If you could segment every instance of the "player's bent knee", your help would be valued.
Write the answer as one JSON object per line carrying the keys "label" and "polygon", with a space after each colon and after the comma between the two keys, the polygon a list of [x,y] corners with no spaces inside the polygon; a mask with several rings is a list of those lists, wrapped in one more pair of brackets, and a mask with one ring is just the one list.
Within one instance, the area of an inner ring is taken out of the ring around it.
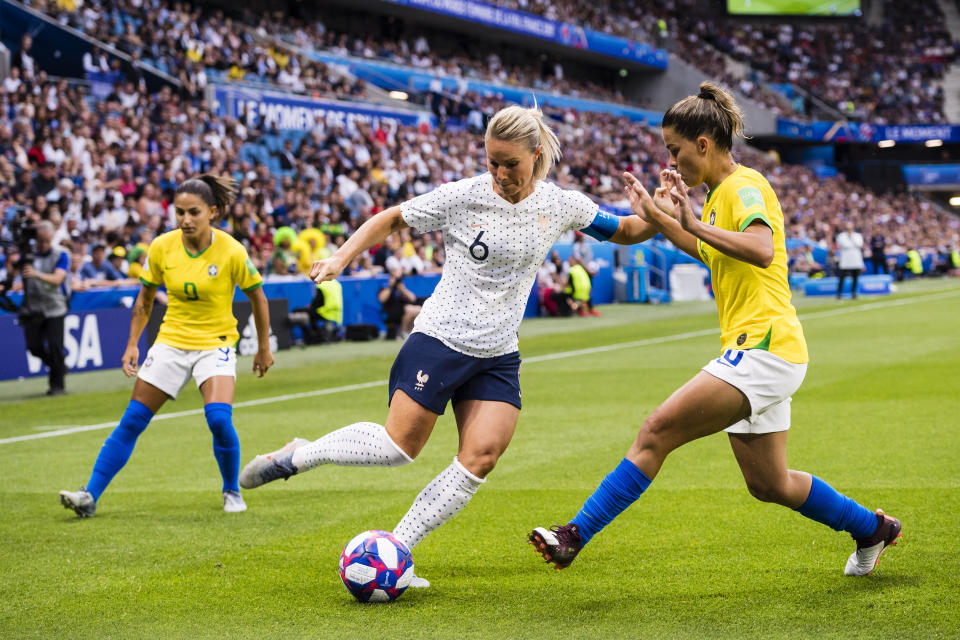
{"label": "player's bent knee", "polygon": [[499,458],[499,454],[493,451],[483,451],[473,452],[461,451],[458,455],[459,462],[471,473],[479,478],[483,478],[491,472],[495,467]]}
{"label": "player's bent knee", "polygon": [[783,503],[786,494],[785,488],[781,483],[772,481],[762,478],[747,478],[746,481],[748,491],[754,498],[762,502],[773,503]]}

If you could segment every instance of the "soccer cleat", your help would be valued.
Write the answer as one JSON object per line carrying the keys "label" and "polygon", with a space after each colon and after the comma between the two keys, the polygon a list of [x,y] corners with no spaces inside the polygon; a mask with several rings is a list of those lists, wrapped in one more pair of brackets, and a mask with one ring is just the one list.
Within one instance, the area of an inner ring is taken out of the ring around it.
{"label": "soccer cleat", "polygon": [[235,513],[247,511],[247,507],[240,493],[235,491],[225,491],[223,494],[223,511],[229,513]]}
{"label": "soccer cleat", "polygon": [[431,585],[429,581],[425,579],[414,574],[408,586],[410,588],[418,589],[422,589],[429,588]]}
{"label": "soccer cleat", "polygon": [[239,485],[245,489],[252,489],[281,478],[285,480],[297,473],[297,468],[291,463],[294,450],[310,442],[301,438],[295,438],[279,450],[266,454],[258,455],[244,467],[239,476]]}
{"label": "soccer cleat", "polygon": [[901,523],[896,519],[885,515],[879,508],[876,512],[879,522],[877,530],[871,537],[856,539],[857,548],[848,559],[843,574],[850,576],[862,576],[869,575],[875,568],[883,551],[889,546],[896,545],[898,540],[901,536]]}
{"label": "soccer cleat", "polygon": [[96,507],[96,502],[91,493],[87,491],[83,486],[77,491],[72,492],[63,490],[59,492],[60,503],[67,509],[71,509],[81,518],[87,518],[95,515]]}
{"label": "soccer cleat", "polygon": [[577,525],[572,523],[562,526],[554,525],[548,530],[541,527],[535,528],[529,536],[529,541],[543,557],[546,562],[554,564],[558,571],[569,566],[582,548],[582,541]]}

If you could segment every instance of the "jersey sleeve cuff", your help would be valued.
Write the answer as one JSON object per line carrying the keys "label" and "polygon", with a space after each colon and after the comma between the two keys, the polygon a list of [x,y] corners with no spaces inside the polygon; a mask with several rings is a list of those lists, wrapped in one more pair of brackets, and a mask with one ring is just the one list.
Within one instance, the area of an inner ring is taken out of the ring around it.
{"label": "jersey sleeve cuff", "polygon": [[745,219],[741,225],[739,230],[742,232],[751,224],[758,219],[762,222],[772,230],[773,226],[767,218],[761,213],[757,213],[751,215]]}
{"label": "jersey sleeve cuff", "polygon": [[263,282],[261,281],[252,286],[247,288],[243,288],[242,290],[244,293],[248,293],[253,291],[263,286]]}
{"label": "jersey sleeve cuff", "polygon": [[145,286],[155,288],[159,287],[160,285],[149,281],[142,277],[139,278],[139,279],[141,283]]}

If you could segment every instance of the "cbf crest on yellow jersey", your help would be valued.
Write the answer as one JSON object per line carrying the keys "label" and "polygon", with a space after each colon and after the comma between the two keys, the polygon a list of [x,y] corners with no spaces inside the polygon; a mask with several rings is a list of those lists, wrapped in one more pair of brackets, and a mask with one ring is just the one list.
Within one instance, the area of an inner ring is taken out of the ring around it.
{"label": "cbf crest on yellow jersey", "polygon": [[156,341],[174,347],[187,350],[205,350],[233,345],[239,338],[232,310],[235,286],[248,292],[262,285],[262,279],[250,260],[245,247],[229,235],[219,230],[213,230],[213,241],[203,252],[192,255],[183,244],[182,231],[178,229],[162,235],[155,239],[149,248],[145,274],[140,278],[143,285],[155,287],[166,285],[169,301]]}
{"label": "cbf crest on yellow jersey", "polygon": [[785,247],[784,218],[777,197],[766,179],[758,171],[739,165],[734,172],[710,192],[703,210],[702,221],[724,230],[741,232],[758,219],[771,228],[773,233],[774,257],[770,266],[764,269],[733,258],[698,240],[698,250],[703,261],[711,272],[713,288],[720,318],[722,349],[764,349],[789,362],[804,363],[808,361],[806,342],[791,297],[788,281],[787,254]]}

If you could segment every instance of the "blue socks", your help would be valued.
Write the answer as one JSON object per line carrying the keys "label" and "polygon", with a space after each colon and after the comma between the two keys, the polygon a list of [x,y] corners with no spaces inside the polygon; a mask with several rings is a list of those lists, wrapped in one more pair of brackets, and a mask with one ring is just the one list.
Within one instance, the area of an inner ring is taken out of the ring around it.
{"label": "blue socks", "polygon": [[232,422],[232,406],[225,403],[210,403],[205,405],[204,410],[209,428],[213,435],[213,451],[218,464],[223,481],[223,492],[232,491],[239,492],[238,478],[240,469],[240,443]]}
{"label": "blue socks", "polygon": [[139,435],[145,430],[153,416],[153,412],[143,404],[135,400],[131,399],[125,412],[119,424],[104,443],[97,458],[90,478],[85,489],[97,500],[113,478],[126,463],[131,455]]}
{"label": "blue socks", "polygon": [[808,518],[828,526],[838,531],[848,531],[853,538],[865,538],[874,534],[878,526],[878,519],[876,514],[860,505],[852,499],[841,494],[817,477],[811,475],[812,483],[810,493],[805,502],[796,511]]}
{"label": "blue socks", "polygon": [[614,470],[608,474],[593,494],[589,497],[580,511],[571,522],[577,525],[584,545],[598,532],[640,497],[652,481],[634,464],[625,457]]}

